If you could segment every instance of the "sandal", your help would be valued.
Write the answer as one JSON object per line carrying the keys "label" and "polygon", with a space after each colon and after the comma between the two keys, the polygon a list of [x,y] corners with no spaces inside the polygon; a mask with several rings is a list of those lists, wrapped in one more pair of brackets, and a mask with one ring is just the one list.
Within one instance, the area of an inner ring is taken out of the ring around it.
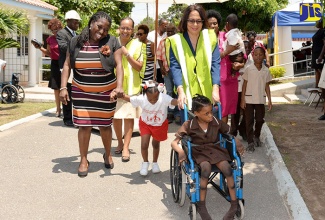
{"label": "sandal", "polygon": [[121,160],[122,158],[122,162],[129,162],[130,160],[130,150],[128,150],[129,155],[127,156],[123,156],[122,154]]}
{"label": "sandal", "polygon": [[[87,165],[88,163],[87,170],[85,171],[79,171],[79,168],[78,171],[78,176],[81,177],[86,177],[88,174],[89,165],[89,161],[87,159]],[[79,166],[80,168],[80,165]]]}
{"label": "sandal", "polygon": [[122,162],[129,162],[130,160],[130,156],[122,156]]}

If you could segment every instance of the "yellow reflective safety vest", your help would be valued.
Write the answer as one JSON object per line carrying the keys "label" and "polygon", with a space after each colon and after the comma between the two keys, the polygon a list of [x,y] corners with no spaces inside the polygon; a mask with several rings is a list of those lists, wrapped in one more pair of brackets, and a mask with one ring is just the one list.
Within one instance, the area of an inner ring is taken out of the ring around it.
{"label": "yellow reflective safety vest", "polygon": [[[127,59],[127,57],[123,56],[122,59],[122,64],[124,72],[123,88],[125,93],[129,95],[134,95],[140,93],[141,89],[142,78],[144,77],[144,72],[145,68],[143,68],[139,71],[135,70],[130,64]],[[125,47],[128,51],[128,52],[133,59],[144,62],[143,63],[144,66],[146,62],[145,60],[147,56],[143,56],[143,43],[138,41],[138,39],[133,39],[127,43]]]}
{"label": "yellow reflective safety vest", "polygon": [[200,33],[196,48],[196,57],[192,52],[190,47],[187,42],[182,33],[176,34],[172,36],[167,38],[166,43],[166,52],[168,63],[169,61],[169,57],[170,49],[172,49],[177,61],[181,65],[182,74],[183,88],[186,95],[187,101],[190,108],[192,107],[192,97],[196,94],[203,95],[207,97],[212,101],[212,81],[211,72],[212,54],[217,45],[218,40],[214,31],[214,30],[203,29]]}

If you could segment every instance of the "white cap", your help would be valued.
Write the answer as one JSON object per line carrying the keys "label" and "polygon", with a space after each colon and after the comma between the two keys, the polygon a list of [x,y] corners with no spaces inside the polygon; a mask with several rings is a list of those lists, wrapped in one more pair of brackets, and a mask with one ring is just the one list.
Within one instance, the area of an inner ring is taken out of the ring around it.
{"label": "white cap", "polygon": [[81,20],[81,19],[78,13],[74,10],[69,10],[71,11],[66,12],[65,16],[65,20],[71,19],[80,20]]}

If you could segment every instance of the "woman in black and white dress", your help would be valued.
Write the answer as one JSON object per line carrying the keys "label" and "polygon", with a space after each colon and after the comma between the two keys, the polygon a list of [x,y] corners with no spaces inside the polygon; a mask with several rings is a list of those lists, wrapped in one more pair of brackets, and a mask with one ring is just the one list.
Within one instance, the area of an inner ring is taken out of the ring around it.
{"label": "woman in black and white dress", "polygon": [[145,48],[145,53],[147,58],[145,63],[144,64],[143,68],[145,68],[144,76],[143,81],[151,80],[155,80],[156,78],[155,74],[154,73],[154,59],[155,55],[154,50],[154,43],[147,39],[148,33],[149,33],[149,29],[147,25],[140,25],[138,28],[137,36],[140,42],[144,43],[146,46],[147,47],[142,49],[144,50]]}

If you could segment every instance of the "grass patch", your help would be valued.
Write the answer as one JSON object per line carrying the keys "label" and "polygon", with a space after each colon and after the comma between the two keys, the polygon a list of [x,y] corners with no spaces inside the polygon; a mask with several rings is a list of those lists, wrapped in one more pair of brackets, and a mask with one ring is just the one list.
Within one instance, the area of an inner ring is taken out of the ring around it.
{"label": "grass patch", "polygon": [[41,112],[52,108],[56,106],[54,102],[35,103],[36,102],[25,102],[25,103],[5,104],[0,104],[0,125],[2,125],[22,118]]}

